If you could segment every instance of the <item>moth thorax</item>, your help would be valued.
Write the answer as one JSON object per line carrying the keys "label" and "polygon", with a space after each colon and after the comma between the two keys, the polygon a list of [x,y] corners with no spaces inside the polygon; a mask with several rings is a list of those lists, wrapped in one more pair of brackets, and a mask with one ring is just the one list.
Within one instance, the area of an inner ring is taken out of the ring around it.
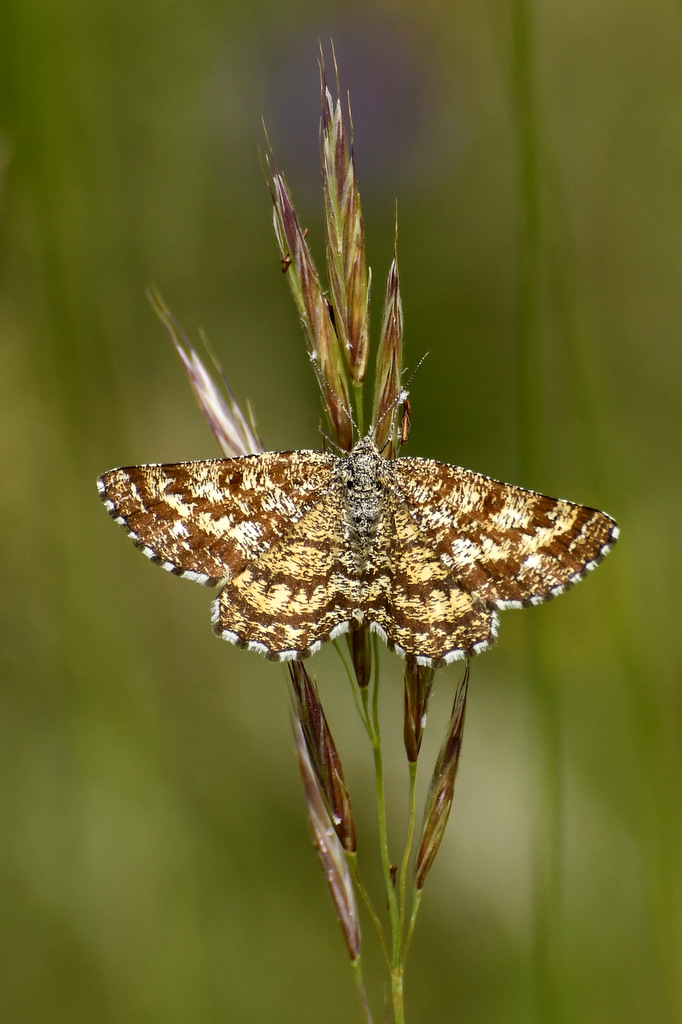
{"label": "moth thorax", "polygon": [[381,477],[382,460],[377,451],[360,445],[342,462],[341,477],[346,497],[346,507],[350,522],[351,529],[361,547],[371,542],[381,518],[385,502],[384,486]]}

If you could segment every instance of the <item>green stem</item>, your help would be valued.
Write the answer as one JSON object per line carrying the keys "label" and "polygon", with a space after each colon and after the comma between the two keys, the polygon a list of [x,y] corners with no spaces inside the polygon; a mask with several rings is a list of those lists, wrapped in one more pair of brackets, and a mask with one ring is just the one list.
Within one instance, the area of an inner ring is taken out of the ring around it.
{"label": "green stem", "polygon": [[415,890],[409,927],[403,951],[403,961],[405,963],[411,942],[421,898],[422,890]]}
{"label": "green stem", "polygon": [[361,719],[363,725],[370,739],[373,740],[373,733],[372,724],[368,712],[368,705],[366,688],[360,688],[350,662],[344,653],[339,642],[335,640],[333,643],[341,659],[349,679],[351,685],[351,689],[358,713]]}
{"label": "green stem", "polygon": [[366,1024],[372,1024],[372,1018],[364,983],[360,955],[350,963],[363,1010],[363,1014]]}
{"label": "green stem", "polygon": [[405,1024],[403,984],[404,964],[401,954],[403,915],[398,905],[398,899],[392,873],[388,849],[382,746],[378,711],[379,663],[376,636],[374,637],[374,683],[372,717],[374,733],[373,748],[375,767],[380,848],[385,887],[391,925],[392,940],[391,961],[392,996],[394,1024]]}
{"label": "green stem", "polygon": [[377,730],[373,743],[373,749],[375,769],[380,849],[385,888],[390,917],[392,937],[391,950],[391,962],[393,969],[399,966],[400,960],[400,944],[401,924],[396,891],[393,881],[388,850],[383,763],[381,736],[376,722]]}
{"label": "green stem", "polygon": [[392,972],[392,994],[394,1018],[394,1024],[404,1024],[405,1020],[404,1011],[404,1003],[403,980],[404,965],[402,964]]}
{"label": "green stem", "polygon": [[[414,835],[416,811],[416,794],[417,762],[409,762],[410,787],[409,798],[409,815],[407,839],[401,868],[400,883],[401,940],[401,944],[404,935],[406,916],[406,894],[407,874]],[[405,961],[406,949],[403,945],[403,965]]]}
{"label": "green stem", "polygon": [[347,853],[347,861],[356,887],[362,897],[379,936],[388,966],[391,967],[391,959],[383,926],[376,911],[369,895],[361,879],[357,862],[357,854],[353,853]]}

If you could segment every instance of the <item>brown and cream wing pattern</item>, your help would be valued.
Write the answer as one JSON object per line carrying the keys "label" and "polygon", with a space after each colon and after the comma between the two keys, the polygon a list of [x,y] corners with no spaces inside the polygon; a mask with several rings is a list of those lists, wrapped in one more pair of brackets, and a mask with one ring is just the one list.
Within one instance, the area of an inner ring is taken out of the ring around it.
{"label": "brown and cream wing pattern", "polygon": [[591,508],[501,482],[462,468],[419,458],[401,458],[394,462],[394,485],[404,500],[414,522],[436,549],[442,560],[462,587],[495,608],[502,609],[540,603],[561,593],[598,565],[615,544],[619,527],[607,514]]}

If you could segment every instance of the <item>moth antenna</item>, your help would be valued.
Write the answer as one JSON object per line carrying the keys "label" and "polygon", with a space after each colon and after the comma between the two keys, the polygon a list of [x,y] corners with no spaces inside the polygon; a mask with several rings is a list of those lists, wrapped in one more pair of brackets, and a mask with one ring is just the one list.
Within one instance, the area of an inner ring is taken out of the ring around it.
{"label": "moth antenna", "polygon": [[[409,418],[409,404],[408,400],[409,394],[408,387],[422,364],[430,353],[428,350],[421,358],[407,381],[407,385],[403,386],[393,403],[386,409],[376,424],[371,427],[370,433],[375,434],[381,424],[388,414],[392,414],[396,407],[407,404],[408,408],[408,420]],[[383,452],[390,441],[390,437],[381,450]]]}
{"label": "moth antenna", "polygon": [[[347,416],[357,433],[358,437],[360,436],[360,430],[351,412],[333,389],[321,368],[315,363],[315,369],[317,373],[330,393],[336,400],[339,406]],[[339,448],[336,444],[335,447]]]}
{"label": "moth antenna", "polygon": [[405,386],[405,387],[409,387],[417,372],[428,356],[430,355],[430,351],[427,350],[423,355],[412,372]]}
{"label": "moth antenna", "polygon": [[348,454],[342,450],[338,444],[325,432],[321,424],[320,424],[318,428],[320,434],[323,440],[323,452],[326,452],[326,443],[327,443],[340,454],[343,452],[343,454]]}
{"label": "moth antenna", "polygon": [[373,425],[371,429],[372,432],[376,431],[388,415],[393,412],[395,408],[403,403],[408,398],[409,394],[408,390],[404,386],[400,391],[396,398],[381,416],[376,425]]}
{"label": "moth antenna", "polygon": [[[375,435],[379,427],[385,418],[390,414],[392,414],[397,407],[406,403],[408,399],[409,393],[406,388],[403,387],[392,404],[386,409],[378,421],[376,426],[372,426],[370,433]],[[388,446],[392,439],[390,435],[382,448],[380,453],[383,453]]]}

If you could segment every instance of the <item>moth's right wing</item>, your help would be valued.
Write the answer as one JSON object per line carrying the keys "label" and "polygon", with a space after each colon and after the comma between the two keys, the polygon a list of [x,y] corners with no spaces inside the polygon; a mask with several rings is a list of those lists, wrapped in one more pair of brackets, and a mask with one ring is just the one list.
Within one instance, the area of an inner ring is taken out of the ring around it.
{"label": "moth's right wing", "polygon": [[211,586],[236,576],[250,562],[265,553],[329,492],[333,477],[334,457],[320,452],[304,451],[272,452],[239,458],[132,467],[112,470],[98,479],[99,494],[108,511],[148,558],[173,574]]}

